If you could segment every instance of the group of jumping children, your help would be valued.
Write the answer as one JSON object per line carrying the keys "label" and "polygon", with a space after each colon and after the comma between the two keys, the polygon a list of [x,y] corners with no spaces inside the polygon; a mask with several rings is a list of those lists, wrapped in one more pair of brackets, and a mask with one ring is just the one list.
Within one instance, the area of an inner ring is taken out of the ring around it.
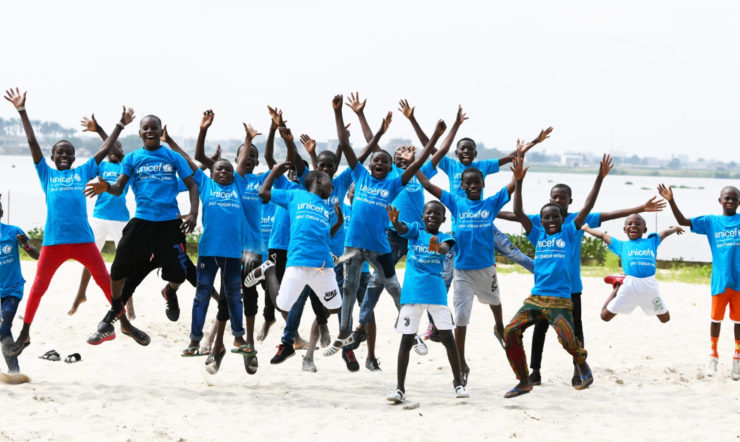
{"label": "group of jumping children", "polygon": [[[86,267],[69,315],[83,302],[90,275],[112,305],[87,341],[94,346],[115,338],[117,321],[121,332],[145,347],[150,336],[134,326],[133,292],[150,272],[160,267],[168,320],[177,321],[181,313],[176,291],[185,280],[195,286],[189,341],[182,357],[207,355],[206,370],[215,375],[226,353],[224,334],[228,322],[233,336],[232,352],[243,356],[246,373],[255,374],[259,368],[255,340],[265,340],[278,310],[287,322],[272,364],[281,363],[304,347],[303,370],[315,373],[314,350],[319,343],[326,357],[340,352],[350,372],[361,369],[353,351],[367,340],[366,369],[381,370],[375,354],[376,326],[373,310],[385,288],[399,310],[394,329],[402,335],[397,359],[397,386],[386,398],[396,404],[406,400],[405,380],[411,349],[422,356],[428,352],[425,337],[444,344],[452,372],[455,398],[465,398],[470,369],[465,358],[465,339],[474,299],[489,306],[493,317],[493,337],[503,347],[518,382],[504,397],[522,396],[541,383],[540,365],[545,336],[549,325],[573,360],[572,386],[580,390],[594,382],[584,346],[581,303],[580,248],[584,231],[602,240],[621,260],[624,274],[604,278],[613,288],[600,313],[604,322],[638,307],[665,323],[671,318],[655,279],[657,247],[666,236],[683,233],[681,226],[650,234],[640,213],[660,211],[669,203],[678,224],[707,237],[712,251],[711,353],[705,374],[715,376],[718,362],[717,340],[727,305],[735,334],[732,379],[740,380],[740,217],[737,213],[740,190],[729,185],[720,190],[722,214],[686,218],[677,206],[672,189],[661,184],[657,190],[665,201],[654,198],[637,207],[601,213],[592,212],[603,181],[613,167],[610,155],[604,155],[593,186],[581,210],[571,211],[572,189],[559,183],[550,190],[550,201],[536,214],[523,213],[524,158],[529,149],[549,138],[550,127],[529,142],[518,141],[513,152],[496,160],[477,160],[476,143],[470,138],[457,139],[454,159],[447,154],[467,116],[460,107],[450,128],[440,119],[428,137],[414,116],[414,108],[402,99],[399,109],[411,124],[424,149],[404,145],[391,154],[377,146],[392,121],[390,111],[374,133],[364,115],[365,100],[352,93],[347,104],[358,118],[367,145],[356,155],[343,119],[343,96],[337,95],[331,101],[339,141],[336,150],[316,151],[316,142],[305,134],[299,138],[311,160],[303,161],[281,110],[268,107],[271,121],[263,157],[270,171],[255,175],[260,155],[252,140],[261,133],[244,123],[245,139],[234,162],[205,152],[206,134],[215,117],[211,110],[204,111],[193,158],[174,141],[159,118],[150,114],[140,120],[141,147],[125,155],[117,138],[134,119],[133,110],[125,107],[109,135],[92,116],[81,121],[85,131],[97,132],[104,141],[99,151],[81,166],[74,167],[75,147],[64,139],[52,145],[49,167],[36,138],[26,110],[26,93],[7,89],[5,97],[18,110],[47,203],[44,241],[39,252],[20,228],[0,223],[0,341],[9,372],[19,373],[18,355],[31,343],[30,329],[38,306],[58,266],[72,258]],[[508,324],[504,325],[495,261],[496,250],[534,274],[534,288]],[[11,326],[25,287],[19,263],[19,246],[38,262],[18,339],[12,340]],[[496,218],[520,222],[536,251],[533,260],[518,249],[493,224]],[[507,185],[484,197],[485,179],[509,162],[513,177]],[[185,235],[193,230],[200,210],[203,218],[196,266],[186,254]],[[624,240],[593,229],[604,221],[624,217]],[[315,315],[307,343],[297,332],[307,299]],[[117,243],[115,257],[109,273],[100,252],[107,238]],[[264,291],[264,324],[255,337],[255,321],[258,311],[258,284]],[[522,342],[524,330],[534,324],[530,371]],[[276,133],[287,147],[286,160],[278,163],[273,156]],[[216,322],[204,331],[211,298],[217,302]],[[439,168],[449,177],[447,190],[430,181]],[[337,312],[340,330],[333,341],[329,333],[328,318]],[[125,198],[129,189],[135,194],[136,212],[130,220]],[[181,212],[176,199],[179,192],[188,192],[190,210]],[[403,287],[397,279],[395,266],[405,255],[406,265]],[[87,216],[85,196],[97,197],[91,221]],[[424,312],[430,320],[424,339],[417,334]],[[453,231],[439,231],[449,215]],[[358,325],[353,328],[353,307],[359,305]],[[453,286],[453,310],[448,307],[449,286]],[[513,212],[501,211],[513,198]],[[342,155],[349,166],[339,172]],[[425,201],[425,190],[437,199]]]}

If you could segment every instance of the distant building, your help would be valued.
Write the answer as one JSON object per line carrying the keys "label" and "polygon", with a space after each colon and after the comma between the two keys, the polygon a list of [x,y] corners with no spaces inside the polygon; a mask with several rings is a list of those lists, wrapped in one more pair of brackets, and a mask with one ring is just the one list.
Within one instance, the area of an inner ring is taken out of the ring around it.
{"label": "distant building", "polygon": [[579,167],[583,166],[585,162],[585,157],[581,154],[565,154],[561,156],[561,164],[567,167]]}

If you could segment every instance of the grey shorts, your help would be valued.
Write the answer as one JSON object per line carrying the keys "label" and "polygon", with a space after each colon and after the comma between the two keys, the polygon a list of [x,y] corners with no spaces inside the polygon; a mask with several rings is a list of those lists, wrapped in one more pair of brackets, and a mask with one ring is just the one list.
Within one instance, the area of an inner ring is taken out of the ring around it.
{"label": "grey shorts", "polygon": [[458,326],[467,326],[469,323],[473,302],[473,298],[477,297],[479,302],[488,305],[500,305],[501,303],[497,280],[496,266],[491,266],[483,269],[467,270],[455,269],[453,278],[454,292],[453,301],[455,312],[455,324]]}

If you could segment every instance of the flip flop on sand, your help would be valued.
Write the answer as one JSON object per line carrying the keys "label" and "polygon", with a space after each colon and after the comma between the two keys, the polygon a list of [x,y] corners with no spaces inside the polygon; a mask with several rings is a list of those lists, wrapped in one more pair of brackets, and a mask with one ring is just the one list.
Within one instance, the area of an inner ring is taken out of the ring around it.
{"label": "flip flop on sand", "polygon": [[322,354],[325,356],[330,356],[335,354],[339,352],[343,347],[354,343],[353,333],[350,333],[347,337],[343,338],[337,338],[332,345],[326,348]]}
{"label": "flip flop on sand", "polygon": [[75,363],[81,361],[81,355],[78,353],[74,353],[69,355],[64,359],[65,363]]}
{"label": "flip flop on sand", "polygon": [[51,361],[58,361],[61,359],[59,354],[57,351],[52,349],[52,350],[47,351],[47,352],[38,358],[46,360]]}
{"label": "flip flop on sand", "polygon": [[215,355],[213,354],[209,355],[205,363],[206,367],[206,371],[210,374],[215,375],[219,371],[220,365],[226,353],[226,349],[222,349],[219,353]]}
{"label": "flip flop on sand", "polygon": [[531,388],[528,390],[521,389],[517,387],[514,387],[514,388],[510,390],[506,393],[504,397],[507,398],[511,398],[520,396],[529,393],[531,390]]}
{"label": "flip flop on sand", "polygon": [[231,349],[231,353],[240,354],[247,356],[253,356],[257,354],[257,352],[254,348],[254,346],[250,344],[245,344],[238,347],[233,348]]}
{"label": "flip flop on sand", "polygon": [[201,352],[200,348],[196,346],[197,347],[188,347],[181,352],[181,357],[195,357],[204,356],[205,354]]}

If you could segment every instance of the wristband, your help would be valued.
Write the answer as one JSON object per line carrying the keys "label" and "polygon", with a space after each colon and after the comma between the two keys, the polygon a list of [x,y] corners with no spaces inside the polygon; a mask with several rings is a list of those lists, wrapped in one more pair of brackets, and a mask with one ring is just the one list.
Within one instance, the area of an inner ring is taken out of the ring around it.
{"label": "wristband", "polygon": [[125,124],[122,122],[120,121],[115,124],[122,129],[126,128],[125,127]]}
{"label": "wristband", "polygon": [[26,110],[24,105],[17,108],[18,113],[19,112],[24,111]]}

